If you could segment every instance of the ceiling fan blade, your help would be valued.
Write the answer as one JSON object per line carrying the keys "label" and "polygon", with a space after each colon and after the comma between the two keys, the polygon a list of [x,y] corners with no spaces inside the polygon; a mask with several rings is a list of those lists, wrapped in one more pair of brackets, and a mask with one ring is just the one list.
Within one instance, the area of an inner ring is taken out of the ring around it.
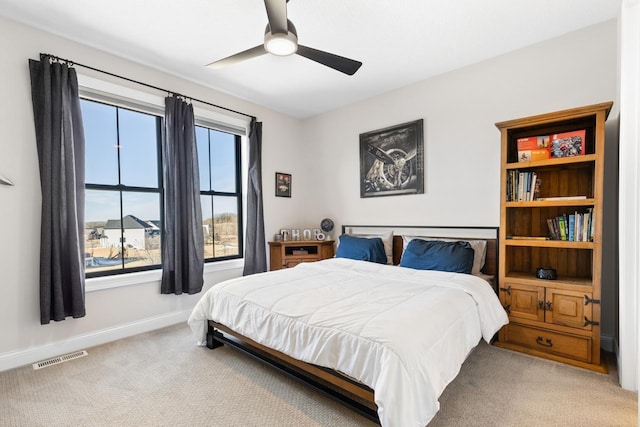
{"label": "ceiling fan blade", "polygon": [[352,75],[361,67],[362,62],[357,61],[347,58],[326,52],[307,47],[302,45],[298,45],[297,54],[314,61],[339,71],[348,75]]}
{"label": "ceiling fan blade", "polygon": [[269,24],[272,33],[281,33],[286,34],[288,33],[287,16],[287,0],[264,0],[265,6],[267,12]]}
{"label": "ceiling fan blade", "polygon": [[260,56],[267,53],[263,45],[259,45],[252,48],[238,53],[222,59],[215,61],[206,66],[215,69],[225,67],[231,65],[250,59]]}

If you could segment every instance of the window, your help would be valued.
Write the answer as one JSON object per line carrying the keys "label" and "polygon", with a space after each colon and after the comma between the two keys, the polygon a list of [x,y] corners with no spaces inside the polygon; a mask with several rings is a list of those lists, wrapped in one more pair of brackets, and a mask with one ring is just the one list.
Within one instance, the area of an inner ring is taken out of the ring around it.
{"label": "window", "polygon": [[85,163],[86,182],[85,219],[85,264],[87,277],[159,268],[161,263],[161,196],[162,186],[160,152],[162,117],[84,99],[81,102],[86,144]]}
{"label": "window", "polygon": [[[85,160],[86,164],[85,237],[85,264],[87,278],[161,268],[162,171],[161,142],[163,98],[150,102],[147,98],[140,106],[134,101],[125,101],[86,90],[81,101],[86,147]],[[241,136],[244,130],[235,122],[226,127],[207,111],[196,109],[197,123],[195,130],[198,153],[204,240],[205,262],[210,262],[241,258],[243,254]]]}
{"label": "window", "polygon": [[237,135],[220,131],[203,126],[196,126],[195,133],[198,153],[204,242],[205,261],[239,258],[243,255],[242,241],[242,230],[241,165],[241,138]]}

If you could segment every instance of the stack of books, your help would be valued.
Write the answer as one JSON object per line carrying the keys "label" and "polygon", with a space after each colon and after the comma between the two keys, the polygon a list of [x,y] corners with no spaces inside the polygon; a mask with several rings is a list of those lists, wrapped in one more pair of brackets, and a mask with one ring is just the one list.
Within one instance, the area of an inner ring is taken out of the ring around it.
{"label": "stack of books", "polygon": [[553,218],[547,219],[547,223],[551,240],[576,241],[583,241],[588,242],[593,241],[594,229],[594,216],[593,209],[589,208],[586,212],[580,212],[576,211],[571,214],[563,214]]}
{"label": "stack of books", "polygon": [[540,179],[535,172],[528,171],[510,170],[507,176],[507,201],[529,201],[538,200],[539,196],[541,180]]}

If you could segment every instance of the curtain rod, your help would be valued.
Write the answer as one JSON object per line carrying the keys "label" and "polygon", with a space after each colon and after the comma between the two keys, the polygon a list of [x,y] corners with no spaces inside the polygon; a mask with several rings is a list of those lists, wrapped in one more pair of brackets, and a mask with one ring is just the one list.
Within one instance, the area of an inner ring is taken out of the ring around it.
{"label": "curtain rod", "polygon": [[248,117],[256,121],[256,117],[242,112],[231,109],[205,101],[181,94],[174,91],[165,89],[142,82],[106,71],[99,69],[70,60],[53,55],[44,53],[46,54],[41,54],[52,58],[57,61],[61,61],[73,67],[73,65],[85,68],[134,83],[160,91],[165,92],[188,99],[221,109],[227,111]]}

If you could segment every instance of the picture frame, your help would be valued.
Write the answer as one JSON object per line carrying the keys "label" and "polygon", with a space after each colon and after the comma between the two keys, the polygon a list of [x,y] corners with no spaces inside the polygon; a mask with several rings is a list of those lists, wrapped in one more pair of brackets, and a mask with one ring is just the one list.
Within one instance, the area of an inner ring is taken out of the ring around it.
{"label": "picture frame", "polygon": [[291,181],[292,177],[291,174],[278,172],[275,172],[275,197],[286,197],[291,198]]}
{"label": "picture frame", "polygon": [[414,194],[424,194],[424,138],[423,119],[413,121],[360,134],[360,198]]}

